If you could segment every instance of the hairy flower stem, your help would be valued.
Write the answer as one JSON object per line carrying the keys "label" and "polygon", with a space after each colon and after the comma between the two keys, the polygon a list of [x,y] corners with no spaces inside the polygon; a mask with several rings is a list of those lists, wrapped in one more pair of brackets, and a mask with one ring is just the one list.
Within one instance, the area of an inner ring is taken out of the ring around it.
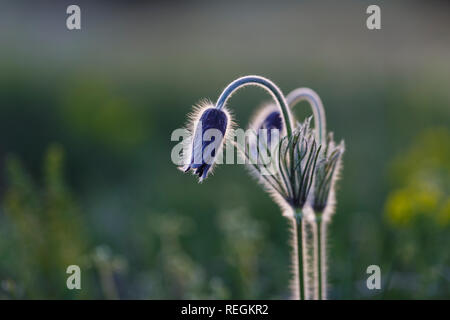
{"label": "hairy flower stem", "polygon": [[274,83],[267,79],[259,76],[245,76],[235,80],[226,87],[218,99],[216,103],[216,108],[221,109],[224,107],[227,101],[232,95],[235,91],[246,86],[255,85],[261,87],[270,93],[270,94],[276,102],[281,111],[286,128],[288,138],[291,138],[292,134],[292,130],[293,124],[291,113],[285,98],[281,91]]}
{"label": "hairy flower stem", "polygon": [[[324,228],[326,227],[324,223],[322,223],[322,214],[316,212],[314,213],[315,219],[315,224],[316,234],[314,237],[314,252],[315,278],[316,278],[314,291],[315,291],[314,295],[318,300],[326,299],[326,265],[324,260],[326,256],[325,247],[326,244],[323,237],[325,232]],[[316,131],[316,139],[319,144],[326,143],[326,117],[322,101],[316,92],[308,88],[297,88],[287,95],[286,100],[291,109],[298,103],[302,101],[307,101],[310,105],[313,112]]]}
{"label": "hairy flower stem", "polygon": [[316,289],[317,291],[317,297],[319,300],[323,300],[322,286],[323,280],[322,259],[323,249],[322,232],[322,228],[323,226],[322,221],[322,217],[318,215],[317,215],[315,219],[317,227],[317,246],[316,244],[317,252],[317,256],[315,260],[316,260],[317,265],[315,269],[317,273],[317,277],[318,281]]}
{"label": "hairy flower stem", "polygon": [[[253,85],[261,87],[267,91],[273,98],[276,101],[277,105],[280,109],[286,128],[287,136],[289,140],[292,138],[293,128],[294,123],[292,120],[292,116],[285,97],[279,88],[271,80],[259,76],[251,75],[239,78],[230,83],[223,91],[216,103],[216,108],[220,110],[224,107],[227,101],[235,91],[246,86]],[[293,186],[295,182],[294,171],[295,173],[295,164],[293,160],[290,163],[290,182]],[[289,147],[290,154],[290,158],[294,160],[294,148],[292,143]]]}
{"label": "hairy flower stem", "polygon": [[287,95],[286,100],[288,104],[291,109],[298,103],[302,101],[308,101],[312,109],[314,117],[316,132],[316,138],[319,144],[320,144],[326,140],[326,119],[323,104],[320,98],[316,92],[311,89],[307,88],[299,88],[294,90]]}
{"label": "hairy flower stem", "polygon": [[322,214],[318,214],[315,218],[314,223],[315,232],[314,241],[314,272],[315,282],[314,295],[315,299],[323,300],[327,300],[327,265],[326,260],[327,256],[326,247],[326,231],[327,223],[322,219]]}
{"label": "hairy flower stem", "polygon": [[292,220],[293,228],[293,243],[292,254],[294,279],[293,280],[292,289],[293,299],[300,300],[305,300],[305,272],[303,256],[306,249],[305,246],[303,232],[303,214],[301,210],[299,210],[294,212],[294,216]]}
{"label": "hairy flower stem", "polygon": [[321,275],[321,281],[320,285],[321,291],[321,298],[322,300],[326,300],[328,299],[327,295],[328,291],[327,268],[327,247],[326,235],[327,221],[321,221],[320,226],[320,262],[321,262],[319,271]]}

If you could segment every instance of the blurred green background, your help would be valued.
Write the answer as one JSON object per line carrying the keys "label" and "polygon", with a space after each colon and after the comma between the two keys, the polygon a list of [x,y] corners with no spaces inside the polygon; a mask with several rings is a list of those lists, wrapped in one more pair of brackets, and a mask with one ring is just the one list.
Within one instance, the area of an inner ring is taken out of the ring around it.
{"label": "blurred green background", "polygon": [[[82,31],[68,31],[65,26],[67,1],[3,1],[0,18],[0,299],[73,299],[178,299],[183,298],[288,299],[289,255],[287,220],[241,165],[221,165],[210,179],[199,185],[193,176],[181,173],[170,161],[171,131],[184,125],[191,106],[203,98],[215,100],[226,85],[239,75],[256,74],[270,78],[286,93],[303,85],[317,91],[325,104],[329,129],[346,142],[343,177],[339,184],[337,211],[330,232],[330,297],[334,299],[450,299],[450,6],[445,1],[375,1],[381,6],[382,30],[370,31],[365,26],[367,1],[213,2],[78,1],[82,14]],[[270,99],[261,89],[244,89],[229,102],[238,124],[244,128],[258,104]],[[373,263],[382,267],[382,291],[366,289],[366,268]],[[74,263],[82,269],[82,290],[67,290],[65,268]],[[300,119],[310,114],[306,103],[295,111]]]}

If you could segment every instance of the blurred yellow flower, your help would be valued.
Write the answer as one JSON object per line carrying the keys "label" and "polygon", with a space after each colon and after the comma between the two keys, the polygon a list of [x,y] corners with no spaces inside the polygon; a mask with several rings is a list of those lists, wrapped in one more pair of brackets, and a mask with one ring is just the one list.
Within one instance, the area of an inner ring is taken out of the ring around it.
{"label": "blurred yellow flower", "polygon": [[412,204],[409,199],[408,190],[398,190],[390,194],[388,198],[386,206],[387,216],[390,222],[395,225],[405,225],[409,223],[414,213],[413,212]]}
{"label": "blurred yellow flower", "polygon": [[448,183],[450,180],[450,155],[448,143],[450,140],[450,133],[448,129],[444,128],[435,128],[422,133],[413,146],[394,161],[392,175],[396,181],[401,187],[393,191],[388,195],[385,207],[386,217],[390,224],[399,227],[409,226],[420,216],[429,218],[441,227],[450,226],[450,210],[449,187]]}
{"label": "blurred yellow flower", "polygon": [[450,199],[448,196],[446,200],[446,201],[442,208],[441,209],[437,218],[438,218],[438,223],[441,225],[450,225]]}

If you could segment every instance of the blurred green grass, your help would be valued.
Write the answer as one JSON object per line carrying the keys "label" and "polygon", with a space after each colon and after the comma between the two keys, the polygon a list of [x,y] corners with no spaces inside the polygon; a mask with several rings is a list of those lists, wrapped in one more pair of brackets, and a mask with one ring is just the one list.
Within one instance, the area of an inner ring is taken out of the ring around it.
{"label": "blurred green grass", "polygon": [[[31,72],[11,70],[0,79],[1,210],[0,215],[0,298],[258,298],[288,298],[289,255],[287,223],[269,198],[245,172],[244,166],[219,166],[213,177],[200,186],[192,176],[181,174],[170,161],[171,131],[183,125],[191,104],[199,100],[198,92],[218,94],[217,85],[201,82],[195,90],[177,83],[147,79],[146,85],[131,81],[115,81],[94,72],[67,76],[57,73],[39,74],[52,82],[43,83]],[[335,88],[331,80],[312,85],[321,95],[327,109],[329,128],[346,141],[343,177],[339,184],[337,212],[330,233],[330,263],[331,297],[339,299],[386,298],[449,298],[449,233],[448,210],[450,176],[448,106],[445,96],[433,86],[423,87],[421,93],[401,79],[379,79],[358,82],[350,95]],[[238,95],[230,102],[241,126],[246,126],[246,121],[260,102],[267,100],[256,88]],[[65,290],[65,267],[70,264],[79,264],[83,270],[81,293]],[[366,268],[373,263],[381,266],[384,284],[381,292],[373,293],[365,288]],[[438,192],[429,204],[402,210],[402,203],[416,204],[421,198],[415,195],[422,182]],[[302,81],[278,75],[274,80],[293,88]],[[427,105],[422,97],[424,93],[435,98],[432,106]],[[297,116],[302,117],[308,114],[305,104]],[[433,219],[439,211],[444,218]]]}

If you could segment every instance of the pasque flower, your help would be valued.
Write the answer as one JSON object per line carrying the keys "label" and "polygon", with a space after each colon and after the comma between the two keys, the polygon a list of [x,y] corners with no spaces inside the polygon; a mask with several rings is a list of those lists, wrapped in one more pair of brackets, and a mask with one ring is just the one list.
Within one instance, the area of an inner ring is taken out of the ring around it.
{"label": "pasque flower", "polygon": [[[314,250],[315,279],[321,278],[318,283],[303,279],[311,277],[307,269],[309,257],[305,252],[307,237],[303,236],[305,225],[304,212],[308,210],[312,211],[320,230],[320,220],[316,219],[333,206],[334,185],[344,148],[343,144],[335,145],[332,135],[325,141],[326,130],[325,115],[321,100],[312,89],[302,88],[293,91],[286,99],[280,89],[268,79],[257,76],[245,76],[230,83],[222,92],[215,104],[207,103],[201,106],[195,114],[191,126],[190,150],[187,158],[189,163],[183,170],[188,171],[193,170],[202,182],[211,171],[221,147],[224,143],[232,120],[226,108],[226,104],[232,95],[240,88],[251,85],[259,86],[271,95],[275,103],[262,108],[250,125],[255,133],[255,139],[246,140],[243,145],[233,142],[252,169],[254,175],[280,206],[284,215],[291,221],[293,250],[292,255],[294,276],[292,289],[294,299],[311,298],[310,291],[315,291],[314,297],[323,298],[318,289],[325,282],[317,273],[326,276],[324,265],[320,260],[325,250],[323,241],[313,241]],[[313,108],[314,120],[314,130],[310,126],[311,117],[300,123],[294,123],[290,110],[299,100],[308,100]],[[267,163],[254,162],[253,151],[264,151],[274,162],[274,168],[269,169]],[[267,135],[261,144],[260,134],[265,131]],[[275,139],[273,132],[278,132],[279,139]],[[321,240],[324,233],[316,232]]]}
{"label": "pasque flower", "polygon": [[276,130],[280,135],[283,130],[284,126],[283,125],[283,121],[282,116],[276,105],[272,104],[267,104],[262,107],[256,114],[251,122],[250,127],[255,131],[257,136],[260,136],[263,132],[267,132],[267,144],[270,145],[272,130]]}
{"label": "pasque flower", "polygon": [[321,153],[315,171],[314,189],[312,197],[312,207],[316,215],[321,215],[326,212],[331,214],[334,203],[334,188],[340,166],[341,158],[345,148],[343,140],[339,145],[335,144],[332,133],[329,133],[327,139],[326,146]]}
{"label": "pasque flower", "polygon": [[[246,162],[254,164],[256,163],[261,170],[256,172],[253,167],[249,166],[253,175],[259,176],[261,174],[272,175],[274,170],[276,171],[276,165],[274,161],[276,157],[270,156],[276,152],[274,152],[284,132],[283,119],[276,105],[272,104],[265,104],[257,111],[250,123],[249,130],[250,135],[248,138],[248,153],[242,153]],[[267,169],[262,166],[264,164],[268,165],[272,171],[267,171]]]}
{"label": "pasque flower", "polygon": [[290,93],[287,97],[288,104],[292,109],[299,102],[305,100],[310,103],[314,116],[316,140],[325,146],[319,154],[319,159],[315,169],[314,180],[314,187],[310,199],[310,206],[313,218],[311,222],[313,228],[314,266],[313,264],[314,276],[314,299],[327,299],[327,227],[334,212],[335,198],[335,193],[334,189],[338,174],[342,164],[342,157],[344,150],[344,144],[343,140],[337,147],[334,141],[332,132],[327,137],[326,130],[326,120],[324,108],[321,100],[316,92],[308,88],[298,88]]}
{"label": "pasque flower", "polygon": [[[249,126],[259,130],[256,135],[256,139],[250,140],[246,148],[240,148],[246,158],[252,173],[258,180],[270,193],[276,202],[282,207],[284,215],[294,217],[294,212],[302,209],[305,204],[312,185],[312,180],[320,146],[318,146],[315,140],[313,131],[310,127],[310,118],[306,119],[303,123],[298,123],[290,136],[284,135],[283,131],[279,131],[280,140],[271,145],[272,136],[265,138],[260,136],[262,129],[268,128],[282,130],[283,123],[279,124],[277,120],[278,112],[275,111],[271,112],[266,112],[266,116],[258,117],[261,121],[255,121]],[[268,155],[270,163],[263,161],[255,163],[252,153],[255,149],[260,158],[261,154]],[[248,149],[251,153],[247,152]]]}
{"label": "pasque flower", "polygon": [[199,176],[200,181],[206,178],[214,163],[214,161],[223,144],[227,129],[230,121],[228,112],[207,105],[200,108],[198,113],[200,116],[198,120],[194,124],[195,128],[191,146],[191,150],[190,163],[184,169],[185,172],[195,168],[195,174]]}
{"label": "pasque flower", "polygon": [[[192,169],[195,169],[194,173],[198,175],[201,182],[206,178],[222,145],[229,126],[232,121],[226,108],[226,103],[233,93],[239,89],[249,85],[260,86],[270,93],[275,100],[280,110],[288,136],[292,136],[292,122],[290,112],[285,100],[284,96],[277,86],[269,80],[265,78],[257,76],[246,76],[235,80],[227,86],[219,97],[215,105],[208,103],[202,106],[195,112],[191,126],[191,133],[193,132],[189,158],[191,162],[184,169],[186,172]],[[214,135],[215,137],[212,141],[205,139],[205,134],[207,137]],[[207,131],[214,130],[216,134]],[[222,133],[221,137],[218,136],[218,132]]]}

